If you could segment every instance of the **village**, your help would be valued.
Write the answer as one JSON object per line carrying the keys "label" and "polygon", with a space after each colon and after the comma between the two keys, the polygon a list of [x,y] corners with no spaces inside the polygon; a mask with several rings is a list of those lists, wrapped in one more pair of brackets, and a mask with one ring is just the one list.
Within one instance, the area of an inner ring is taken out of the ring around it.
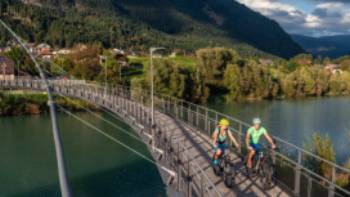
{"label": "village", "polygon": [[[54,48],[47,43],[43,43],[39,44],[30,43],[26,45],[26,46],[30,53],[40,60],[44,62],[52,62],[56,58],[62,57],[66,57],[72,54],[81,52],[88,49],[88,46],[83,44],[76,45],[75,47],[70,49],[68,48]],[[21,47],[16,44],[11,44],[6,47],[0,48],[0,80],[13,80],[17,77],[26,78],[30,77],[28,73],[21,71],[20,66],[16,64],[16,61],[3,54],[10,52],[13,47]],[[128,61],[128,57],[125,51],[117,48],[115,48],[108,50],[113,56],[118,64],[125,68],[129,66]],[[105,62],[107,57],[103,55],[99,55],[99,62],[102,66]]]}

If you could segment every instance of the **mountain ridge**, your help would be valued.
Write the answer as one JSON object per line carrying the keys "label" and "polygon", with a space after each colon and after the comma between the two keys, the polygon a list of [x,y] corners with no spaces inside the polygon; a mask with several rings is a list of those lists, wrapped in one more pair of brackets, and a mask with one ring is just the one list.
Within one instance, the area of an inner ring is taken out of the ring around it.
{"label": "mountain ridge", "polygon": [[292,38],[307,51],[312,54],[314,55],[318,55],[326,57],[335,58],[342,57],[340,56],[350,55],[350,35],[338,35],[334,36],[316,37],[312,37],[301,35],[292,35]]}
{"label": "mountain ridge", "polygon": [[[58,45],[69,45],[73,42],[93,41],[95,38],[105,44],[111,43],[115,46],[134,46],[142,45],[141,49],[154,45],[162,45],[193,50],[202,47],[210,47],[219,46],[247,48],[251,50],[249,46],[265,52],[271,54],[286,58],[292,57],[304,51],[275,21],[271,20],[235,1],[229,0],[120,0],[103,0],[99,1],[93,0],[23,0],[19,1],[3,0],[9,2],[19,2],[36,10],[43,15],[42,20],[46,20],[42,34],[43,40]],[[51,7],[59,13],[59,17],[52,16],[44,11],[45,7]],[[85,30],[80,34],[68,29],[75,25]],[[38,35],[25,35],[30,40],[37,40]],[[117,29],[118,33],[112,32],[113,35],[103,35],[110,33],[111,28]],[[58,38],[58,33],[64,36],[71,35],[63,39]],[[123,39],[127,40],[123,44],[115,39]],[[26,29],[26,24],[15,24]],[[69,37],[79,35],[84,39]],[[23,16],[29,18],[35,18],[35,16]],[[98,32],[85,32],[94,30]],[[8,21],[14,20],[7,17]]]}

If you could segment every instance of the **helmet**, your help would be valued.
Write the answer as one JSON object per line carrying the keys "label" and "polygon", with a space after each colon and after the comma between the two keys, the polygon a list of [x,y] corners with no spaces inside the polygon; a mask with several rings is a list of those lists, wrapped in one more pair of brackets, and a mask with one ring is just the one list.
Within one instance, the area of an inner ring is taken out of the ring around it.
{"label": "helmet", "polygon": [[253,120],[253,124],[261,124],[261,119],[259,118],[254,118]]}
{"label": "helmet", "polygon": [[227,119],[224,118],[220,120],[219,125],[222,126],[229,126],[230,123],[229,122]]}

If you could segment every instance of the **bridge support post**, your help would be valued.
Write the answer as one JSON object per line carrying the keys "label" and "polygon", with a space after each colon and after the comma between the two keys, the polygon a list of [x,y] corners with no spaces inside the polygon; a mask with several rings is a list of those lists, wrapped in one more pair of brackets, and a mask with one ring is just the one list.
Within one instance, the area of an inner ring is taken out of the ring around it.
{"label": "bridge support post", "polygon": [[332,185],[329,186],[329,188],[328,197],[334,197],[335,195],[335,188],[334,184],[336,184],[336,169],[333,165],[332,167],[332,178],[331,176]]}
{"label": "bridge support post", "polygon": [[308,177],[307,193],[307,197],[312,197],[312,178],[310,177]]}
{"label": "bridge support post", "polygon": [[189,197],[192,197],[192,182],[191,169],[190,158],[188,158],[187,165],[187,190],[188,188],[187,192],[187,196]]}
{"label": "bridge support post", "polygon": [[300,196],[300,189],[301,173],[301,169],[302,155],[301,151],[298,150],[297,156],[298,162],[295,168],[295,178],[294,189],[294,193],[296,196]]}
{"label": "bridge support post", "polygon": [[[244,142],[243,132],[243,128],[242,123],[239,123],[239,129],[238,127],[239,136],[238,137],[240,145],[241,144],[246,144],[242,142]],[[242,146],[240,146],[239,149],[239,153],[242,153]]]}
{"label": "bridge support post", "polygon": [[197,104],[196,106],[196,126],[198,130],[199,128],[199,109]]}
{"label": "bridge support post", "polygon": [[[176,106],[179,105],[179,111],[177,111],[176,118],[179,119],[180,117],[180,120],[183,116],[183,103],[181,100],[178,105],[177,103],[175,104]],[[178,109],[178,107],[175,108]]]}
{"label": "bridge support post", "polygon": [[177,146],[177,159],[176,163],[177,171],[177,189],[180,193],[181,189],[181,170],[180,155],[180,145],[178,141]]}
{"label": "bridge support post", "polygon": [[208,132],[208,109],[205,109],[205,131],[207,131],[210,135],[210,132]]}

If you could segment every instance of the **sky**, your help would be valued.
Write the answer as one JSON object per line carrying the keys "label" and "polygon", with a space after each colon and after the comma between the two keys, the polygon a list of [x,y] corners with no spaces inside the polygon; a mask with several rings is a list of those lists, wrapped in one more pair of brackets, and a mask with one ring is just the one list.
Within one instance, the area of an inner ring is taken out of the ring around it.
{"label": "sky", "polygon": [[348,34],[350,34],[350,0],[236,0],[268,17],[277,21],[284,29],[286,31],[291,34],[298,34],[315,37]]}

